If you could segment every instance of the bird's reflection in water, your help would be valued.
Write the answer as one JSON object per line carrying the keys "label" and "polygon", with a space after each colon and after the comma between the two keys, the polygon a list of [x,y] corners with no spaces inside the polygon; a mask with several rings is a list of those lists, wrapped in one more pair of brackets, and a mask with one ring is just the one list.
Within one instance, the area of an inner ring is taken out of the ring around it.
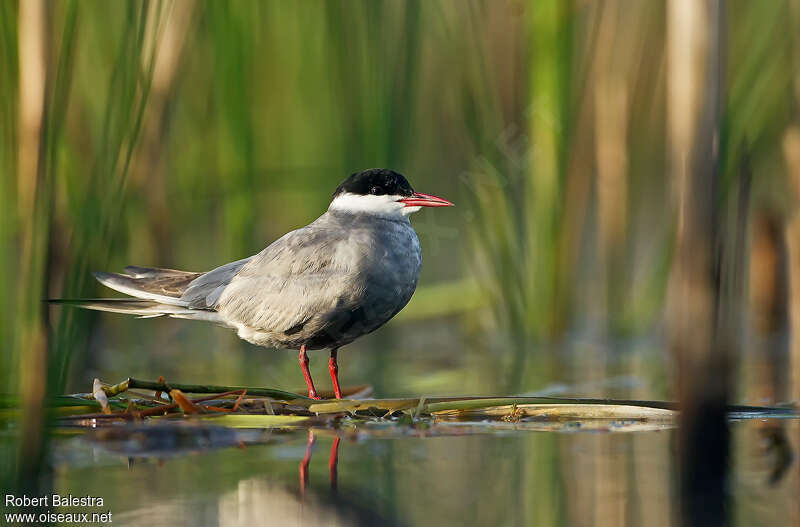
{"label": "bird's reflection in water", "polygon": [[299,466],[299,470],[300,492],[302,496],[305,496],[305,492],[309,477],[308,470],[313,448],[316,441],[313,431],[309,429],[308,434],[308,440],[304,457]]}
{"label": "bird's reflection in water", "polygon": [[[299,466],[299,473],[300,493],[304,497],[309,480],[309,466],[313,450],[316,440],[313,430],[309,430],[305,454]],[[338,488],[338,452],[340,439],[337,435],[333,441],[329,457],[329,478],[332,496],[336,496]]]}
{"label": "bird's reflection in water", "polygon": [[340,440],[338,436],[334,438],[331,449],[329,460],[329,467],[330,485],[333,496],[336,496],[338,489],[338,451]]}

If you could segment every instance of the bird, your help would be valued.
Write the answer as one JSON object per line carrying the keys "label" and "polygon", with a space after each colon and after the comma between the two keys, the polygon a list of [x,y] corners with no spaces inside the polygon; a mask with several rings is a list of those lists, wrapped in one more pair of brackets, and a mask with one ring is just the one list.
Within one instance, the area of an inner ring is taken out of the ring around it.
{"label": "bird", "polygon": [[337,187],[327,210],[312,223],[287,233],[253,256],[225,264],[205,273],[159,268],[127,266],[123,273],[101,272],[92,273],[100,283],[129,297],[55,301],[94,310],[135,315],[144,318],[164,316],[210,322],[234,330],[241,339],[258,346],[278,349],[299,350],[298,358],[309,398],[320,399],[309,370],[308,350],[330,349],[329,370],[336,399],[342,398],[338,374],[338,349],[382,326],[406,306],[416,289],[422,263],[419,239],[409,220],[410,215],[424,208],[454,206],[452,202],[433,195],[416,192],[402,174],[388,169],[376,168],[353,173]]}

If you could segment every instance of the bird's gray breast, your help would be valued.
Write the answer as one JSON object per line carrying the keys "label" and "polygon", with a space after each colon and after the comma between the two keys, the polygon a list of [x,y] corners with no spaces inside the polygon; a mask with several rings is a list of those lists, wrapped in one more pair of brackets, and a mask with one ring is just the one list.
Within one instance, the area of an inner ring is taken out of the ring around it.
{"label": "bird's gray breast", "polygon": [[408,221],[373,219],[362,223],[357,220],[347,229],[350,234],[342,243],[346,246],[343,250],[351,252],[348,258],[350,268],[340,276],[344,282],[336,307],[328,313],[320,314],[320,324],[318,328],[309,327],[313,334],[306,335],[309,348],[325,348],[343,345],[380,327],[406,306],[415,291],[421,267],[421,252],[418,237]]}

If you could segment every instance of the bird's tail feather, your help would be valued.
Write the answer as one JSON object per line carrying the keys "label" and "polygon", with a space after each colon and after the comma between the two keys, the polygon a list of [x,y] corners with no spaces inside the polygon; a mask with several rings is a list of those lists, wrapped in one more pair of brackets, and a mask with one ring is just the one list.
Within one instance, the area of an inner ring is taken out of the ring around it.
{"label": "bird's tail feather", "polygon": [[66,305],[93,310],[134,315],[143,318],[150,318],[162,316],[219,322],[217,313],[212,311],[196,310],[175,305],[165,304],[150,300],[132,299],[52,299],[47,301],[54,304]]}
{"label": "bird's tail feather", "polygon": [[203,274],[169,269],[149,268],[133,266],[127,266],[124,274],[119,273],[99,272],[93,273],[97,280],[107,287],[139,299],[154,301],[164,304],[180,306],[187,305],[180,297],[192,281]]}
{"label": "bird's tail feather", "polygon": [[169,269],[151,268],[127,266],[124,274],[101,272],[93,273],[102,284],[115,290],[129,295],[134,298],[98,299],[57,299],[49,300],[50,303],[66,305],[93,310],[133,315],[143,318],[150,318],[164,316],[179,318],[209,321],[226,326],[215,311],[189,308],[187,302],[181,299],[183,293],[192,281],[203,274]]}

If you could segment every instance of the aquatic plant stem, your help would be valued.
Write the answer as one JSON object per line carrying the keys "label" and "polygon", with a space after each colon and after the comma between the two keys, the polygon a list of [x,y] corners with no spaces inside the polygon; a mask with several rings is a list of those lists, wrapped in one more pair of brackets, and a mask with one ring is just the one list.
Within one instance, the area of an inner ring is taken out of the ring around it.
{"label": "aquatic plant stem", "polygon": [[229,386],[171,383],[142,380],[133,378],[129,378],[119,383],[111,386],[105,387],[104,391],[109,398],[131,389],[144,389],[169,393],[170,389],[176,389],[186,393],[208,393],[239,392],[246,389],[248,395],[255,396],[269,397],[283,401],[302,400],[309,399],[305,396],[289,392],[267,388],[255,388],[239,386]]}

